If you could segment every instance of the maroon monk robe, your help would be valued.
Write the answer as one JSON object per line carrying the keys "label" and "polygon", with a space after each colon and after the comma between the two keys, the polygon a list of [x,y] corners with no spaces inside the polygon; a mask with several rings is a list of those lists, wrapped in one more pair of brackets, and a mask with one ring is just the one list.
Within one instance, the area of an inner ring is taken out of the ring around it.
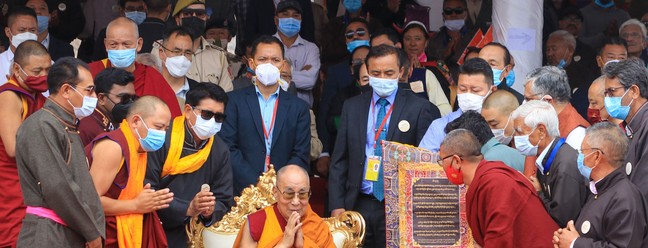
{"label": "maroon monk robe", "polygon": [[475,241],[484,248],[493,247],[503,248],[510,247],[553,247],[552,240],[553,232],[559,228],[546,211],[544,206],[530,182],[520,173],[498,161],[489,161],[483,160],[477,168],[472,182],[469,186],[466,197],[468,221]]}
{"label": "maroon monk robe", "polygon": [[[2,202],[0,205],[0,247],[5,247],[10,246],[15,247],[21,227],[22,220],[25,215],[25,208],[22,193],[20,186],[16,162],[14,158],[8,156],[2,139],[0,139],[0,202]],[[27,102],[28,108],[23,110],[25,113],[23,120],[42,107],[46,98],[39,93],[35,96],[18,86],[9,81],[0,87],[0,93],[6,91],[12,91]],[[13,77],[11,80],[16,81]]]}
{"label": "maroon monk robe", "polygon": [[[182,115],[175,92],[173,90],[169,85],[161,74],[155,68],[135,62],[135,70],[133,74],[135,78],[134,85],[136,93],[139,96],[152,95],[162,99],[168,106],[171,112],[173,118]],[[100,61],[96,61],[89,64],[90,70],[94,78],[95,76],[106,68],[112,67],[108,58]]]}

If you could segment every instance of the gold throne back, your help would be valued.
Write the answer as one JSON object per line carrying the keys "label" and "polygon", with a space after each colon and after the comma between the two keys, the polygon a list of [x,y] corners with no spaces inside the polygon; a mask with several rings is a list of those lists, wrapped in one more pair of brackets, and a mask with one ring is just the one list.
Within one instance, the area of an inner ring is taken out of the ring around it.
{"label": "gold throne back", "polygon": [[[276,202],[272,192],[275,185],[276,172],[271,165],[269,170],[261,175],[256,186],[252,185],[244,189],[241,196],[234,198],[235,204],[227,214],[218,222],[209,227],[205,227],[195,216],[191,221],[187,226],[187,234],[189,238],[189,246],[193,248],[209,248],[232,247],[235,239],[240,229],[243,225],[248,215],[273,204]],[[337,248],[351,248],[360,247],[364,239],[365,229],[365,222],[363,218],[359,213],[352,211],[347,211],[336,218],[323,218],[324,222],[328,224],[336,244]]]}

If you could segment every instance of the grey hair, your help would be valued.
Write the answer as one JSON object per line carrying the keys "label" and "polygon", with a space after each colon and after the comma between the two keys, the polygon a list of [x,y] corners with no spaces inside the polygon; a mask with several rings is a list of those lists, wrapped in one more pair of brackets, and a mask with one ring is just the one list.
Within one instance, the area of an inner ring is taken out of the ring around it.
{"label": "grey hair", "polygon": [[533,94],[538,94],[549,95],[556,101],[560,103],[565,103],[570,101],[571,97],[571,90],[566,72],[564,70],[554,66],[542,66],[544,67],[537,68],[530,72],[526,77],[525,88],[527,84],[532,83],[531,90]]}
{"label": "grey hair", "polygon": [[639,26],[640,29],[644,37],[644,38],[648,35],[646,26],[640,21],[637,19],[633,19],[635,18],[628,20],[622,24],[619,28],[619,33],[626,27],[631,25],[635,25]]}
{"label": "grey hair", "polygon": [[622,85],[627,89],[633,85],[635,85],[639,88],[641,97],[644,98],[648,98],[648,70],[646,66],[642,60],[638,58],[628,58],[627,60],[623,60],[618,62],[610,62],[605,66],[603,71],[606,77],[612,79],[617,78]]}
{"label": "grey hair", "polygon": [[558,30],[551,33],[548,38],[549,39],[553,37],[559,38],[568,45],[568,47],[572,49],[573,50],[575,50],[577,42],[576,43],[576,38],[570,33],[568,31],[562,30]]}
{"label": "grey hair", "polygon": [[469,160],[473,157],[481,155],[481,146],[478,140],[474,134],[469,130],[460,128],[449,132],[443,140],[440,146],[444,147],[444,151],[450,151],[464,159]]}
{"label": "grey hair", "polygon": [[601,122],[593,125],[586,129],[587,144],[592,148],[596,148],[601,150],[607,158],[609,162],[614,168],[618,168],[623,165],[627,153],[629,140],[625,134],[621,130],[618,126],[610,122]]}
{"label": "grey hair", "polygon": [[540,124],[545,125],[548,135],[554,137],[558,137],[560,136],[558,115],[552,105],[544,101],[537,100],[533,100],[527,102],[523,104],[515,110],[512,114],[512,119],[524,118],[524,124],[530,128],[534,129]]}

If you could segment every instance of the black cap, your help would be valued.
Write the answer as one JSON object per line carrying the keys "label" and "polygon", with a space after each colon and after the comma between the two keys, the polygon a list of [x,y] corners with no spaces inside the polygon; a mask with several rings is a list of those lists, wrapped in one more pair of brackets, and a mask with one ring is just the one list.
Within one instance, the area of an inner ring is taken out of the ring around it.
{"label": "black cap", "polygon": [[210,18],[207,22],[205,31],[214,28],[218,28],[227,29],[232,35],[236,35],[233,33],[235,32],[234,27],[234,23],[230,20],[224,18],[214,17],[215,18]]}
{"label": "black cap", "polygon": [[559,20],[562,20],[567,17],[573,15],[577,16],[580,20],[582,23],[583,19],[584,21],[583,16],[579,9],[575,7],[570,6],[568,7],[567,7],[561,11],[559,16]]}
{"label": "black cap", "polygon": [[279,13],[285,10],[290,8],[294,9],[301,14],[302,12],[303,14],[301,6],[296,0],[284,0],[280,2],[279,2],[276,8],[276,12],[274,13]]}

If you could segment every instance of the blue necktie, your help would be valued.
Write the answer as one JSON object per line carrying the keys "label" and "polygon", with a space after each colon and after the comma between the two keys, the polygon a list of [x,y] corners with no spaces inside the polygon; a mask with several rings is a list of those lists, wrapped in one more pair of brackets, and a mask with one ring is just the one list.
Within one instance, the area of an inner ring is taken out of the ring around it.
{"label": "blue necktie", "polygon": [[[376,132],[380,131],[380,133],[376,142],[374,153],[375,156],[382,157],[382,150],[381,141],[386,139],[387,132],[386,128],[381,131],[379,130],[381,124],[386,115],[386,106],[388,103],[387,99],[381,98],[376,102],[380,106],[376,120],[375,127]],[[383,176],[382,161],[379,170],[378,179],[373,184],[373,195],[381,202],[384,198],[384,181]]]}

